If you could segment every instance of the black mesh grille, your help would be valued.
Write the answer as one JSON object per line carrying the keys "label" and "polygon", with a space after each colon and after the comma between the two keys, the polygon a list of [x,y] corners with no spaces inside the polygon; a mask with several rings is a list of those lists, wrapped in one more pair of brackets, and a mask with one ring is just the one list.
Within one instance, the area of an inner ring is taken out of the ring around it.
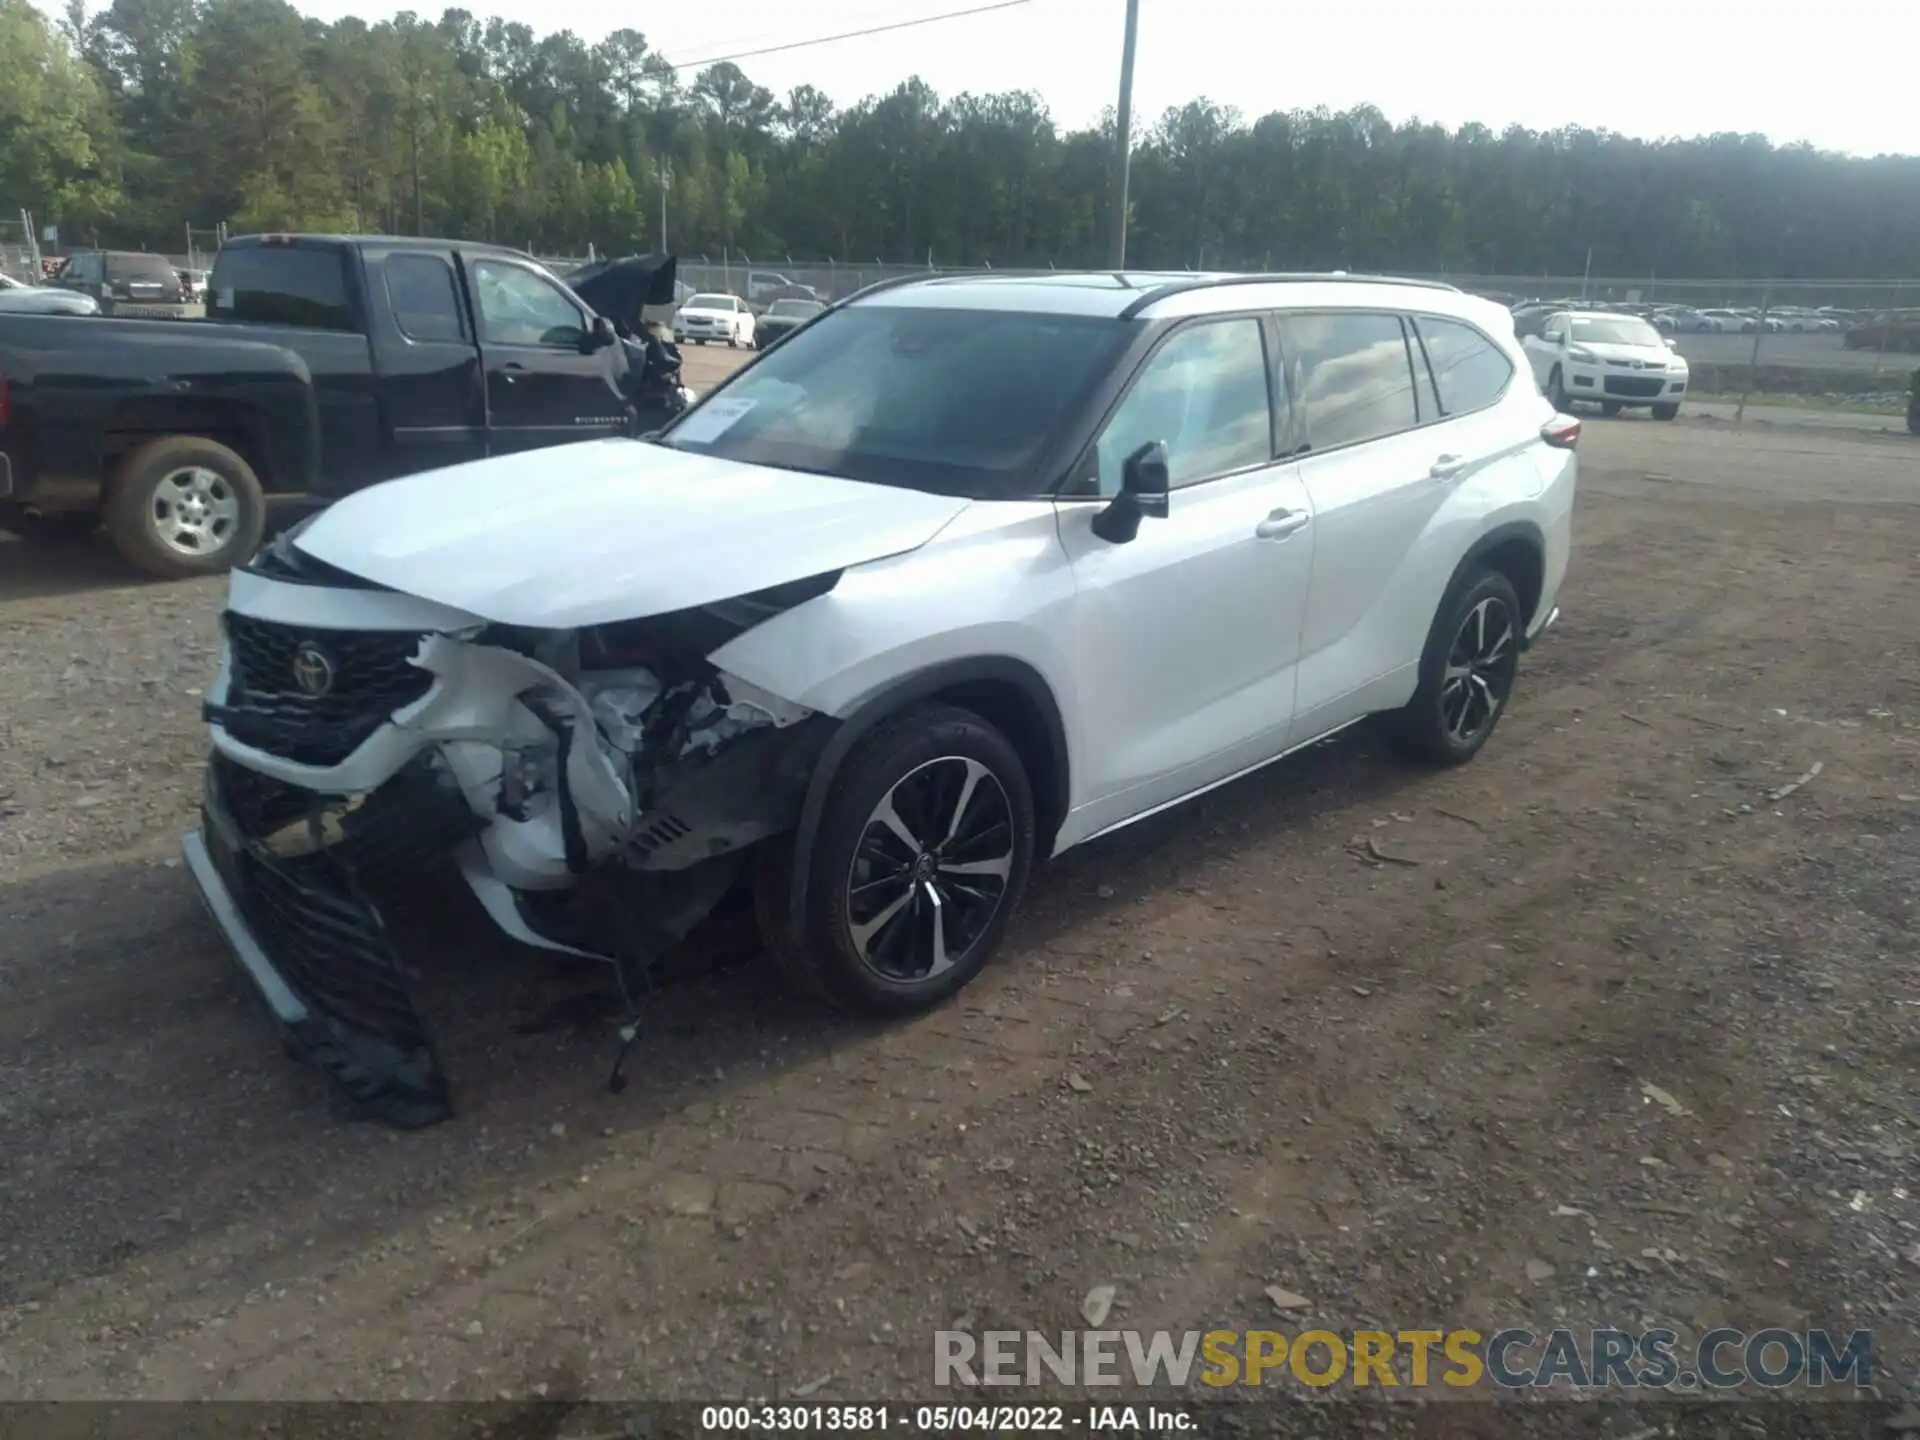
{"label": "black mesh grille", "polygon": [[215,784],[227,810],[244,836],[253,839],[263,838],[310,811],[322,798],[312,791],[287,784],[234,763],[216,750],[209,759]]}
{"label": "black mesh grille", "polygon": [[1614,395],[1635,398],[1650,398],[1658,396],[1666,385],[1663,377],[1644,377],[1607,375],[1604,381],[1604,393]]}
{"label": "black mesh grille", "polygon": [[[398,709],[423,697],[432,684],[432,674],[411,663],[423,636],[414,632],[309,630],[230,613],[224,617],[231,653],[231,684],[226,706],[210,707],[210,716],[242,743],[303,764],[330,765],[344,760]],[[296,661],[305,646],[314,647],[330,669],[330,686],[317,696],[301,689],[295,678]]]}

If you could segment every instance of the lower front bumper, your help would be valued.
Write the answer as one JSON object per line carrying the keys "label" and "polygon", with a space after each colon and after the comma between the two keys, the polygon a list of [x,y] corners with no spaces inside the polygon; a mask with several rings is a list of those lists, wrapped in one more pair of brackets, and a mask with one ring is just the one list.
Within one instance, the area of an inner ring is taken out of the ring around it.
{"label": "lower front bumper", "polygon": [[[423,1017],[416,1008],[381,914],[362,889],[355,869],[331,853],[277,854],[244,827],[261,828],[248,795],[233,809],[211,768],[201,827],[183,838],[183,855],[206,908],[238,963],[301,1054],[337,1082],[360,1113],[406,1129],[432,1124],[451,1114],[449,1091]],[[391,830],[381,825],[356,829],[338,843],[343,853],[364,856],[377,863],[391,850]]]}

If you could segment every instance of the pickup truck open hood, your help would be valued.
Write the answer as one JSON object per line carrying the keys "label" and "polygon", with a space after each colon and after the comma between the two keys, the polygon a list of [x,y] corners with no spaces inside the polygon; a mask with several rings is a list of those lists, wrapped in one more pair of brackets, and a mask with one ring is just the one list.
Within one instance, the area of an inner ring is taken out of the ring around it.
{"label": "pickup truck open hood", "polygon": [[621,438],[514,454],[389,481],[348,496],[320,514],[296,539],[302,553],[352,575],[501,624],[558,629],[637,619],[707,604],[912,550],[931,539],[969,504],[965,499],[737,463]]}

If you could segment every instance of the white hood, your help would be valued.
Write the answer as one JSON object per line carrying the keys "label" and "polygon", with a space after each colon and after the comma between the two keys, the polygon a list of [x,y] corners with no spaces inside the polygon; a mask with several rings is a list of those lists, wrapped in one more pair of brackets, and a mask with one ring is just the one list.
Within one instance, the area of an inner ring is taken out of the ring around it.
{"label": "white hood", "polygon": [[323,563],[398,591],[499,623],[540,628],[569,628],[646,617],[706,604],[912,550],[931,539],[969,504],[963,499],[714,459],[617,438],[526,452],[385,482],[337,502],[300,534],[297,548]]}
{"label": "white hood", "polygon": [[1644,367],[1670,370],[1686,368],[1686,362],[1677,352],[1664,345],[1640,345],[1576,340],[1572,342],[1575,347],[1586,350],[1601,360],[1641,361]]}

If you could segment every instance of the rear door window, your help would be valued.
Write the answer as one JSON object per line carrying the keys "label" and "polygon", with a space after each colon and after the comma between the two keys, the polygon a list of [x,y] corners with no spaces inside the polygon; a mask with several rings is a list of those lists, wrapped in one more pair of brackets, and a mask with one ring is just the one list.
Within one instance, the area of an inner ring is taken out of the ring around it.
{"label": "rear door window", "polygon": [[210,318],[352,332],[355,328],[348,296],[342,251],[297,245],[260,245],[223,249],[217,258],[210,282],[208,310]]}
{"label": "rear door window", "polygon": [[1320,314],[1289,314],[1281,316],[1282,348],[1304,442],[1312,453],[1401,433],[1420,424],[1407,339],[1397,315],[1357,312],[1331,312]]}
{"label": "rear door window", "polygon": [[388,297],[399,330],[411,340],[426,342],[461,342],[467,339],[464,313],[458,295],[451,266],[439,256],[419,254],[390,254],[382,266]]}

